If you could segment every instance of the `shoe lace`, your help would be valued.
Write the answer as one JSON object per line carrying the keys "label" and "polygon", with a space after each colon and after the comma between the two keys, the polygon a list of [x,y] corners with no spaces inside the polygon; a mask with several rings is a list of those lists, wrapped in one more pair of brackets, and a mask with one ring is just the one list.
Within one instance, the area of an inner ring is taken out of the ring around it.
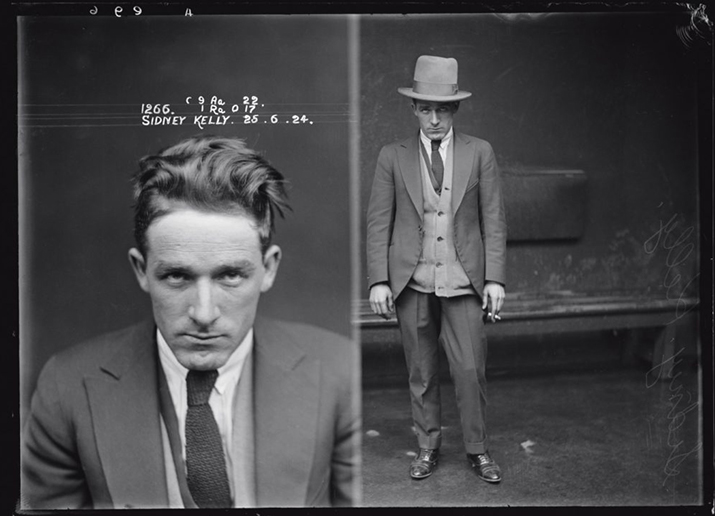
{"label": "shoe lace", "polygon": [[432,451],[433,450],[425,449],[421,449],[417,460],[425,461],[429,460],[433,460]]}
{"label": "shoe lace", "polygon": [[492,462],[490,457],[486,454],[477,454],[477,459],[480,465],[483,465],[488,464]]}

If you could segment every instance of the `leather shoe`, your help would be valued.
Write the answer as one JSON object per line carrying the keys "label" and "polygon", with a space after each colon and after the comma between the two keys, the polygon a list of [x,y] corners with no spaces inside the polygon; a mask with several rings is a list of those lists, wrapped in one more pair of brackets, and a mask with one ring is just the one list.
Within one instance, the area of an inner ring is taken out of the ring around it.
{"label": "leather shoe", "polygon": [[420,449],[418,456],[413,461],[410,466],[410,476],[414,479],[423,479],[431,475],[434,470],[437,466],[439,454],[439,449]]}
{"label": "leather shoe", "polygon": [[479,478],[487,482],[493,483],[497,483],[501,481],[501,470],[494,460],[489,456],[488,452],[481,454],[467,454],[467,457],[471,465],[476,471]]}

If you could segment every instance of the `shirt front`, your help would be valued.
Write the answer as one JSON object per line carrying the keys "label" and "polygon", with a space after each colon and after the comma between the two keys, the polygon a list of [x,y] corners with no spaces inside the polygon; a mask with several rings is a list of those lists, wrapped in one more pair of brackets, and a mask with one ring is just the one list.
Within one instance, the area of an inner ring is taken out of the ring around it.
{"label": "shirt front", "polygon": [[[439,152],[443,163],[445,163],[447,159],[447,150],[453,136],[453,128],[450,128],[449,132],[447,133],[441,141],[439,148]],[[432,149],[431,144],[432,140],[426,136],[424,132],[420,129],[420,139],[422,144],[427,151],[429,156],[431,156]]]}
{"label": "shirt front", "polygon": [[[253,348],[253,329],[250,329],[246,336],[229,358],[226,364],[218,369],[218,376],[209,398],[209,404],[214,414],[222,442],[231,496],[234,497],[233,460],[233,419],[234,395],[246,360]],[[157,339],[160,362],[166,378],[173,405],[175,409],[181,442],[182,457],[185,463],[186,456],[185,447],[186,443],[185,430],[186,413],[188,408],[187,397],[186,377],[189,370],[180,364],[157,327]]]}

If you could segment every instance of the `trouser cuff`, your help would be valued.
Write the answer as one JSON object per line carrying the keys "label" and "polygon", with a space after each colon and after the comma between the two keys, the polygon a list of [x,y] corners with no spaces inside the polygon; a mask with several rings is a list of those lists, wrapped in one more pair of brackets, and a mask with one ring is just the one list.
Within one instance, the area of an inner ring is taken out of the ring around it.
{"label": "trouser cuff", "polygon": [[487,443],[488,442],[484,441],[480,443],[464,443],[466,452],[468,454],[482,454],[486,452],[488,448],[487,447]]}
{"label": "trouser cuff", "polygon": [[441,438],[437,438],[419,437],[418,440],[418,445],[422,450],[422,448],[427,449],[439,449],[441,445]]}

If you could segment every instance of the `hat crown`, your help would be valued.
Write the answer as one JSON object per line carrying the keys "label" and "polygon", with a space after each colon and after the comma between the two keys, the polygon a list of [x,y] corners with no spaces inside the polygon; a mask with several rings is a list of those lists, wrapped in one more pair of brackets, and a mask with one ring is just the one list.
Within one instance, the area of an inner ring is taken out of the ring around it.
{"label": "hat crown", "polygon": [[435,56],[423,55],[417,58],[413,78],[413,84],[411,88],[398,88],[399,93],[413,99],[420,100],[442,102],[460,101],[469,97],[472,93],[465,91],[460,91],[458,85],[458,64],[456,58],[447,58]]}
{"label": "hat crown", "polygon": [[419,57],[415,65],[414,80],[421,82],[436,84],[456,85],[458,82],[458,64],[456,59],[424,55]]}

